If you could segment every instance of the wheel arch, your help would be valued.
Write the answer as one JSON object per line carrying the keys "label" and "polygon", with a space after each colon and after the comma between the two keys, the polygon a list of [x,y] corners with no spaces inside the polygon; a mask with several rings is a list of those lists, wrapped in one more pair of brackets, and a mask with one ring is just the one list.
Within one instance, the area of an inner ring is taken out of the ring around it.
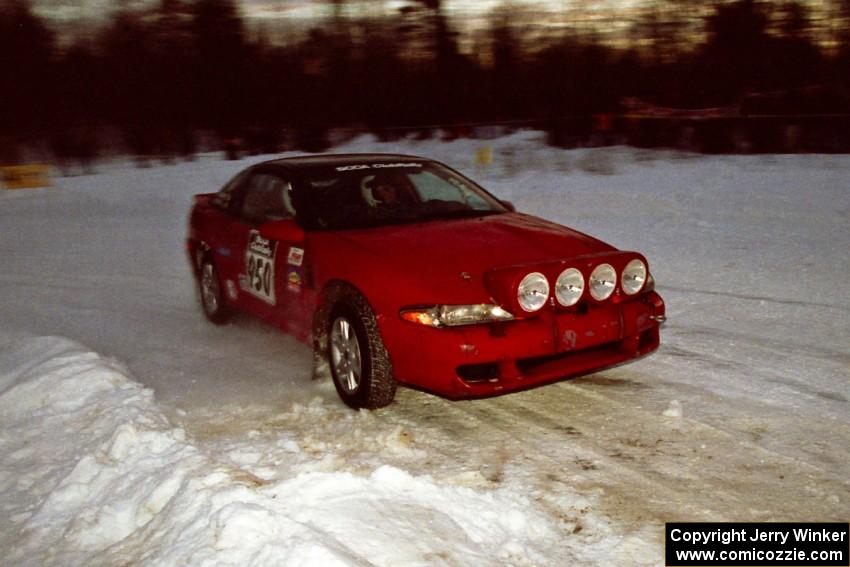
{"label": "wheel arch", "polygon": [[356,294],[360,296],[369,304],[369,299],[361,289],[346,280],[340,279],[332,279],[325,283],[320,293],[313,319],[312,328],[312,339],[314,352],[326,357],[328,345],[328,332],[329,319],[335,305],[344,298]]}
{"label": "wheel arch", "polygon": [[[203,309],[204,314],[208,320],[217,325],[225,324],[229,319],[231,312],[217,267],[212,252],[207,244],[199,241],[195,248],[191,259],[196,283],[195,287]],[[205,275],[205,265],[210,267],[215,280],[215,291],[211,292],[214,296],[216,301],[213,311],[209,310]]]}
{"label": "wheel arch", "polygon": [[199,277],[202,263],[204,259],[208,257],[212,260],[212,248],[203,240],[189,241],[189,250],[191,263],[195,277]]}
{"label": "wheel arch", "polygon": [[[392,360],[386,348],[375,310],[361,289],[344,280],[331,280],[322,289],[320,306],[316,311],[314,322],[314,376],[318,377],[315,371],[323,362],[327,362],[336,388],[344,403],[355,409],[374,409],[386,406],[394,399],[397,383],[394,377]],[[361,380],[356,390],[350,391],[345,389],[330,358],[330,330],[336,314],[349,320],[355,329],[359,351],[362,355]]]}

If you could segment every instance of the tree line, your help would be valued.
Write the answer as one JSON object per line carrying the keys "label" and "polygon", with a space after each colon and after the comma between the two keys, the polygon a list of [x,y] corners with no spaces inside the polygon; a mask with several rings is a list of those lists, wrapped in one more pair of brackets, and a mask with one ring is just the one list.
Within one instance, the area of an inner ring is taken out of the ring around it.
{"label": "tree line", "polygon": [[483,123],[574,125],[577,132],[594,128],[593,116],[622,113],[624,100],[639,100],[655,106],[683,109],[735,106],[754,113],[847,114],[850,83],[850,0],[831,0],[826,17],[814,21],[809,3],[798,1],[725,0],[709,4],[687,0],[652,0],[614,41],[567,24],[544,36],[524,24],[518,9],[507,3],[483,17],[474,34],[462,36],[440,0],[413,0],[403,7],[357,17],[343,12],[344,0],[331,0],[329,16],[285,42],[247,26],[234,0],[164,0],[145,10],[120,9],[95,31],[64,43],[46,21],[36,16],[27,0],[10,0],[0,7],[0,131],[4,161],[15,160],[14,147],[44,143],[55,156],[94,155],[103,150],[103,130],[119,132],[119,143],[136,155],[192,155],[198,148],[200,131],[224,144],[236,144],[268,152],[280,147],[284,133],[291,131],[295,146],[311,151],[325,147],[329,128],[367,129],[386,137],[436,125],[448,128]]}

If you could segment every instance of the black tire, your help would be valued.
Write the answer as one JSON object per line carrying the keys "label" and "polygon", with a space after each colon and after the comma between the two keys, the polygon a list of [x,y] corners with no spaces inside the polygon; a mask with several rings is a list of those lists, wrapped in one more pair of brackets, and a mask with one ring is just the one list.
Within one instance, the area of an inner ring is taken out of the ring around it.
{"label": "black tire", "polygon": [[230,312],[223,297],[221,281],[214,263],[208,255],[204,255],[201,260],[199,265],[197,278],[199,298],[203,313],[208,320],[217,325],[225,324],[229,320]]}
{"label": "black tire", "polygon": [[[393,376],[390,358],[381,338],[374,314],[368,302],[359,294],[353,292],[341,298],[334,306],[327,321],[327,358],[335,387],[342,401],[354,409],[376,409],[386,406],[392,402],[395,395],[397,384]],[[353,371],[359,366],[359,377]],[[355,348],[359,356],[352,355]],[[349,336],[345,336],[346,325]]]}

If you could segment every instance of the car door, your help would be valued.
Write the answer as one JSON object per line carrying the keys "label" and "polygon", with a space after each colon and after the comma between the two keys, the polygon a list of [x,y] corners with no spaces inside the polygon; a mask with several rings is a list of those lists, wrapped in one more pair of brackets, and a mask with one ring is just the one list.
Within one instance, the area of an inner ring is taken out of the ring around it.
{"label": "car door", "polygon": [[[247,184],[241,205],[239,217],[245,233],[242,258],[242,268],[237,278],[240,300],[245,309],[304,340],[310,331],[310,302],[312,298],[305,259],[306,239],[302,238],[287,240],[277,240],[261,234],[262,226],[270,223],[296,223],[291,194],[292,188],[288,179],[277,170],[259,170],[253,173]],[[304,231],[296,230],[302,235]]]}
{"label": "car door", "polygon": [[282,189],[279,177],[261,169],[253,169],[235,197],[235,207],[228,233],[230,240],[228,244],[232,254],[230,281],[225,283],[228,292],[241,308],[265,319],[273,318],[278,304],[279,294],[277,288],[276,258],[278,251],[278,243],[260,236],[260,227],[268,221],[284,218],[286,214],[282,198]]}

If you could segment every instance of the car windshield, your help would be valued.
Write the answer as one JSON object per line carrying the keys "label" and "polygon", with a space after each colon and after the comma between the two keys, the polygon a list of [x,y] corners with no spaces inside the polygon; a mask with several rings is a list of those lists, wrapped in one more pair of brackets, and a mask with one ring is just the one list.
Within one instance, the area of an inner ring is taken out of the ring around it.
{"label": "car windshield", "polygon": [[342,230],[437,220],[480,216],[507,212],[506,208],[496,199],[469,180],[439,164],[427,162],[375,163],[322,168],[301,179],[296,188],[299,198],[299,221],[307,228],[318,230]]}

